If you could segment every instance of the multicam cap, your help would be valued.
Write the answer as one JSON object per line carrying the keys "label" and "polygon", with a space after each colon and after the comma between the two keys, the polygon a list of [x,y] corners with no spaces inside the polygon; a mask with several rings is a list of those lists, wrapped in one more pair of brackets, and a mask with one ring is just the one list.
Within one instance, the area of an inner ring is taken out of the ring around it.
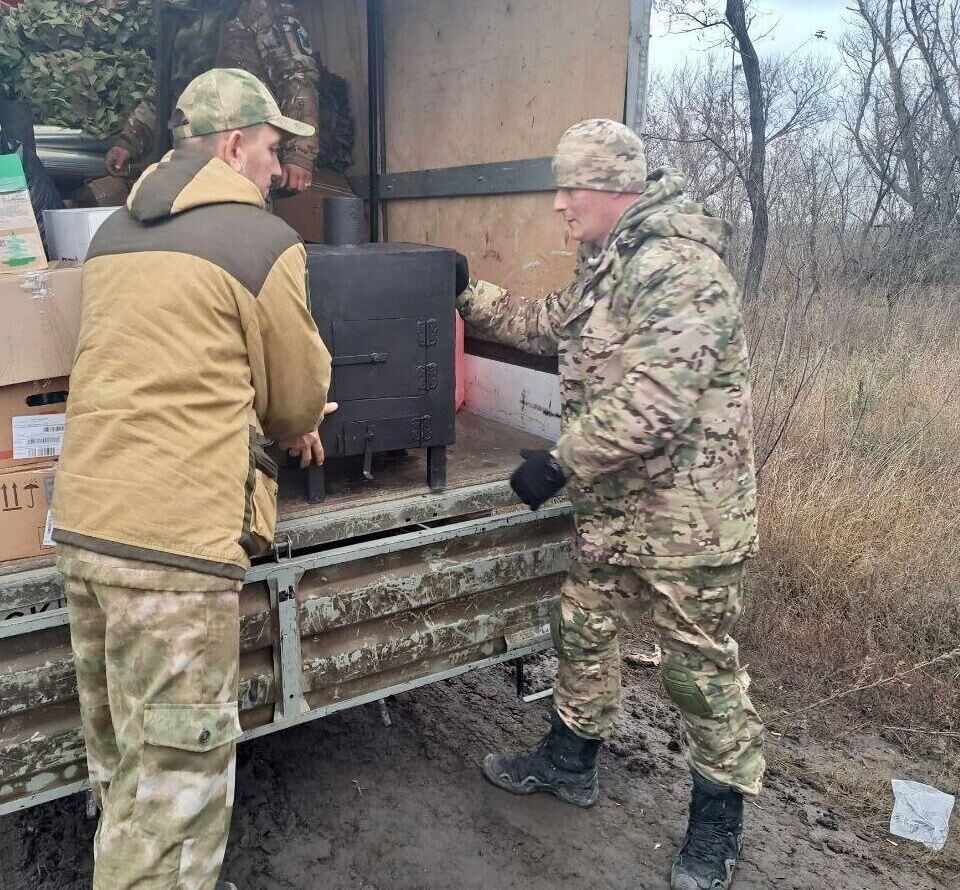
{"label": "multicam cap", "polygon": [[275,99],[268,89],[257,77],[243,70],[230,68],[216,68],[204,72],[189,83],[178,100],[170,122],[171,131],[176,139],[213,134],[268,123],[285,132],[300,136],[313,136],[315,127],[283,115]]}
{"label": "multicam cap", "polygon": [[557,187],[632,193],[644,192],[647,169],[644,146],[641,138],[623,124],[607,119],[588,119],[573,125],[562,136],[557,147],[552,166]]}

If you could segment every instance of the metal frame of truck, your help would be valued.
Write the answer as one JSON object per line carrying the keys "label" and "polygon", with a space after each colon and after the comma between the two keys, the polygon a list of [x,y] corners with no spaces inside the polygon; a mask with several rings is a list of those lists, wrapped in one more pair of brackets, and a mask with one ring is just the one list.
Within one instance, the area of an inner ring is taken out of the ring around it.
{"label": "metal frame of truck", "polygon": [[[241,704],[245,740],[471,671],[540,652],[549,647],[548,615],[568,561],[573,524],[568,503],[555,502],[534,513],[518,505],[505,480],[520,448],[542,446],[544,441],[522,430],[543,431],[543,415],[531,421],[524,388],[556,390],[543,370],[550,365],[475,342],[477,354],[520,364],[507,372],[510,387],[521,392],[521,405],[480,405],[479,412],[510,422],[509,427],[471,415],[461,416],[445,492],[427,492],[416,459],[408,459],[398,481],[318,506],[288,504],[281,514],[274,557],[250,568],[241,599]],[[88,788],[61,581],[50,559],[0,566],[0,614],[23,613],[0,622],[0,816]],[[382,0],[367,0],[370,99],[371,135],[369,175],[352,181],[375,208],[392,199],[521,194],[552,189],[548,158],[386,174],[376,140],[385,134],[376,84],[382,84]],[[629,8],[624,119],[639,130],[644,111],[651,0],[622,0]],[[480,473],[467,469],[471,462],[486,465]]]}

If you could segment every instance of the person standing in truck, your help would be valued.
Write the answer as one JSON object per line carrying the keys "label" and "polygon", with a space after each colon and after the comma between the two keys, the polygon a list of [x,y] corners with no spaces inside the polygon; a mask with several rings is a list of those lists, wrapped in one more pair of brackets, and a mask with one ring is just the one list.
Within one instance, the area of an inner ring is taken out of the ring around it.
{"label": "person standing in truck", "polygon": [[[199,73],[213,67],[238,68],[248,71],[272,86],[283,113],[312,126],[312,135],[285,134],[281,152],[281,174],[276,183],[278,188],[301,191],[312,186],[314,163],[318,157],[319,71],[308,31],[298,18],[294,4],[283,0],[232,0],[224,3],[183,3],[190,8],[190,17],[177,33],[174,44],[172,94],[177,95]],[[149,159],[154,151],[156,126],[153,90],[133,112],[105,159],[108,172],[115,176],[126,176],[131,163]]]}
{"label": "person standing in truck", "polygon": [[307,306],[305,249],[295,232],[264,208],[268,189],[282,173],[278,155],[283,134],[308,138],[314,128],[283,115],[269,90],[255,76],[237,69],[213,69],[196,78],[181,94],[173,114],[174,150],[142,174],[128,200],[97,232],[83,266],[81,327],[67,406],[65,439],[56,481],[53,536],[66,589],[90,782],[102,813],[95,841],[94,890],[233,887],[217,880],[225,851],[234,793],[235,747],[238,736],[239,593],[250,558],[271,546],[277,512],[277,468],[263,448],[263,433],[301,456],[301,466],[324,460],[317,425],[336,405],[326,405],[332,363]]}
{"label": "person standing in truck", "polygon": [[747,694],[749,681],[732,634],[741,607],[744,561],[757,551],[754,467],[748,357],[741,320],[738,286],[723,262],[731,227],[684,198],[682,176],[668,167],[648,173],[640,137],[621,124],[599,119],[574,124],[561,138],[553,160],[557,189],[554,205],[581,246],[576,277],[569,285],[540,299],[523,299],[487,282],[472,280],[457,300],[465,322],[486,336],[534,353],[559,355],[563,431],[553,450],[529,452],[510,480],[516,494],[534,510],[565,488],[573,504],[577,530],[576,548],[553,627],[559,666],[548,733],[532,753],[487,755],[482,773],[495,785],[519,795],[544,790],[573,805],[590,807],[598,798],[597,754],[612,728],[620,703],[619,631],[640,606],[651,609],[663,652],[663,684],[682,716],[692,777],[692,797],[686,834],[672,866],[671,886],[677,890],[715,890],[729,887],[742,844],[744,796],[758,795],[764,770],[762,724]]}

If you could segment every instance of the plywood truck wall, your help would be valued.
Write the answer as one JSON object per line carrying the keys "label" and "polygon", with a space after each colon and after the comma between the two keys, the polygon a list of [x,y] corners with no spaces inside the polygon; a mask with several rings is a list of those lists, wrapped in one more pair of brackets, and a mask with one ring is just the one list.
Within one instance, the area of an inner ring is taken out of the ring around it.
{"label": "plywood truck wall", "polygon": [[[629,0],[384,0],[386,174],[550,156],[561,133],[573,122],[590,116],[623,120],[629,28]],[[474,274],[531,295],[555,288],[569,279],[577,246],[568,242],[562,221],[552,212],[552,195],[543,193],[388,200],[386,214],[389,238],[457,247],[468,255]],[[354,173],[363,177],[367,171],[365,3],[361,0],[303,0],[301,9],[328,66],[350,82],[352,107],[358,125]]]}

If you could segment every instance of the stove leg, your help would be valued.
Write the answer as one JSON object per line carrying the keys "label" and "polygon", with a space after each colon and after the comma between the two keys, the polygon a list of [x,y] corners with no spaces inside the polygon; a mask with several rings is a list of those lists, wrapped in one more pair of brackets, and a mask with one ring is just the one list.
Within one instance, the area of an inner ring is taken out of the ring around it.
{"label": "stove leg", "polygon": [[446,485],[446,474],[447,464],[446,446],[431,446],[427,448],[427,484],[432,491],[440,491],[444,489]]}
{"label": "stove leg", "polygon": [[307,470],[307,500],[312,503],[316,503],[324,501],[326,496],[325,487],[325,471],[322,465],[311,464]]}
{"label": "stove leg", "polygon": [[373,448],[374,436],[375,436],[373,424],[368,424],[365,436],[365,447],[362,472],[364,480],[372,481],[374,477],[372,471]]}

